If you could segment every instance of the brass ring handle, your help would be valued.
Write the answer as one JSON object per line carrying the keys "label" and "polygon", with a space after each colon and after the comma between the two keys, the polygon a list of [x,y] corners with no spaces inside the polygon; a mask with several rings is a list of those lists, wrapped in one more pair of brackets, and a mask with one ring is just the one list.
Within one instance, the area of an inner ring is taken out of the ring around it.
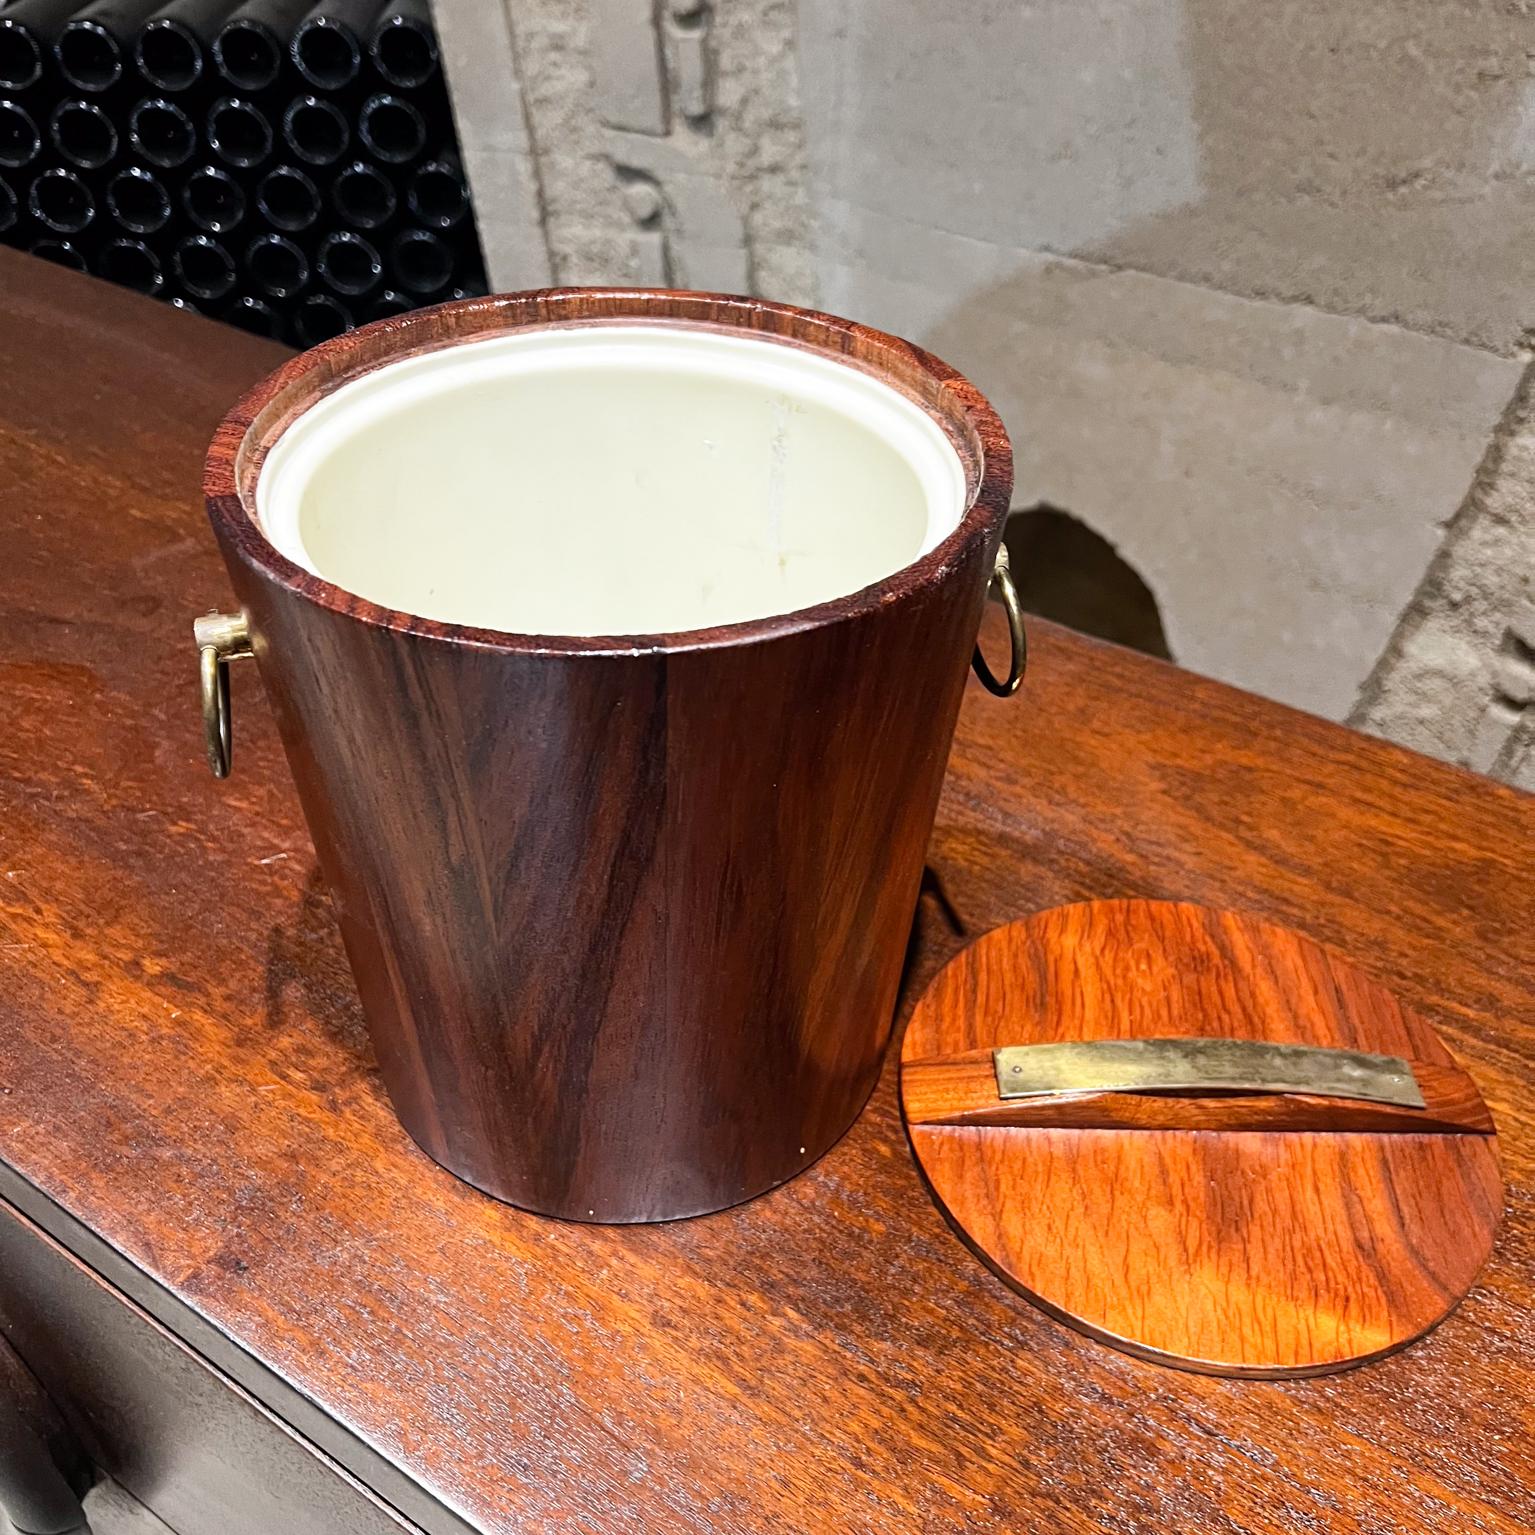
{"label": "brass ring handle", "polygon": [[1008,620],[1011,646],[1010,669],[1005,681],[999,682],[977,644],[971,661],[978,679],[993,694],[1000,697],[1009,697],[1016,693],[1023,679],[1027,662],[1027,643],[1020,602],[1011,575],[1007,547],[1002,543],[998,548],[992,579],[997,585]]}
{"label": "brass ring handle", "polygon": [[253,654],[248,624],[243,614],[229,615],[213,612],[193,620],[194,637],[199,651],[201,704],[208,764],[214,776],[221,779],[228,776],[232,760],[232,732],[228,661]]}

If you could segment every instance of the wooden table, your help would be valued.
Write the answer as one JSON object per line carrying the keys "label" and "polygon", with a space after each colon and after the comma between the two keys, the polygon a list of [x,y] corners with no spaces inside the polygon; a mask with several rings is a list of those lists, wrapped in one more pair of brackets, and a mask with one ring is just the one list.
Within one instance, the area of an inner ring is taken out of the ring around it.
{"label": "wooden table", "polygon": [[203,447],[224,406],[281,355],[272,345],[0,251],[0,1196],[0,1301],[12,1336],[113,1472],[179,1531],[765,1531],[1516,1531],[1535,1525],[1535,1212],[1532,1138],[1535,800],[1146,659],[1036,623],[1031,678],[1011,706],[972,690],[960,728],[912,954],[906,1003],[965,940],[1026,911],[1091,896],[1181,897],[1264,913],[1342,949],[1428,1014],[1478,1079],[1502,1129],[1510,1209],[1493,1260],[1464,1306],[1418,1347],[1355,1373],[1304,1383],[1227,1382],[1156,1368],[1081,1339],[1002,1287],[948,1232],[913,1170],[888,1077],[853,1132],[804,1177],[736,1211],[670,1226],[590,1229],[533,1218],[484,1198],[433,1165],[404,1136],[384,1099],[309,845],[253,671],[236,673],[236,774],[216,785],[203,764],[189,621],[229,597],[197,497]]}

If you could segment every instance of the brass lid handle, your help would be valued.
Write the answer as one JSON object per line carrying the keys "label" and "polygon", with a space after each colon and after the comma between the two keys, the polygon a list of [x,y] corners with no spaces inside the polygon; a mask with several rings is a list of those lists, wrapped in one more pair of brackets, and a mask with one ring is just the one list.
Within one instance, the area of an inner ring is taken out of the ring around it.
{"label": "brass lid handle", "polygon": [[231,615],[212,612],[194,620],[193,631],[199,654],[201,705],[209,767],[216,778],[228,777],[232,760],[232,730],[227,662],[253,653],[248,622],[243,614]]}
{"label": "brass lid handle", "polygon": [[1421,1109],[1425,1102],[1408,1061],[1398,1057],[1333,1048],[1219,1037],[1162,1037],[1050,1042],[995,1049],[993,1055],[999,1099],[1088,1092],[1287,1093],[1371,1101]]}
{"label": "brass lid handle", "polygon": [[1023,679],[1027,662],[1027,644],[1020,602],[1011,576],[1008,552],[1005,543],[998,547],[992,579],[999,591],[1008,621],[1011,649],[1009,672],[1005,680],[999,682],[977,644],[973,654],[972,664],[978,678],[989,691],[1000,697],[1009,697],[1016,693]]}
{"label": "brass lid handle", "polygon": [[1494,1134],[1492,1120],[1471,1078],[1459,1065],[1331,1048],[1212,1037],[1149,1037],[1045,1042],[902,1061],[902,1098],[909,1125],[989,1128],[1154,1131]]}

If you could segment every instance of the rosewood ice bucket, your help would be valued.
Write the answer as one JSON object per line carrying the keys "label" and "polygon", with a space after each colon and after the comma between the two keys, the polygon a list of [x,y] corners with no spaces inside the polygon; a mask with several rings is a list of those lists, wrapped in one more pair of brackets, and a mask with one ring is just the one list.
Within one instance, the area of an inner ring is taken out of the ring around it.
{"label": "rosewood ice bucket", "polygon": [[996,692],[1017,686],[1023,638],[1000,540],[1011,488],[1010,448],[1000,423],[973,385],[912,345],[843,320],[750,299],[654,291],[562,290],[453,303],[370,325],[297,357],[247,395],[220,426],[207,459],[206,503],[241,609],[197,622],[213,770],[229,769],[228,659],[253,653],[278,723],[394,1107],[427,1153],[482,1190],[529,1210],[588,1221],[656,1220],[714,1211],[784,1182],[827,1150],[860,1112],[880,1069],[941,780],[988,586],[998,576],[1015,644],[1007,682],[976,666]]}

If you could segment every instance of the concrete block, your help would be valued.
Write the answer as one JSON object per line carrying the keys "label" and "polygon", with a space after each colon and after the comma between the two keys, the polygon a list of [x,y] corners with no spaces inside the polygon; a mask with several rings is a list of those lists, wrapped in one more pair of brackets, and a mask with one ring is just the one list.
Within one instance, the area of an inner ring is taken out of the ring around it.
{"label": "concrete block", "polygon": [[466,172],[472,186],[481,241],[491,281],[502,288],[526,288],[548,285],[552,274],[538,193],[538,170],[524,115],[520,79],[508,17],[500,6],[439,0],[433,8]]}
{"label": "concrete block", "polygon": [[[511,120],[514,106],[536,166],[538,195],[532,223],[545,246],[552,281],[563,283],[635,282],[645,279],[642,244],[605,145],[606,119],[599,110],[593,43],[594,18],[589,0],[516,0],[515,6],[496,0],[433,0],[433,12],[446,39],[461,24],[490,30],[492,16],[511,40],[507,54],[455,49],[447,61],[451,70],[485,82],[480,94],[489,134],[516,136]],[[511,261],[502,262],[500,241],[493,238],[485,249],[492,286],[502,289],[525,287]],[[484,238],[483,198],[497,193],[495,166],[486,167],[487,184],[470,158],[467,162]],[[495,85],[510,70],[516,81],[515,94],[495,96]],[[611,115],[621,117],[635,105],[630,98],[614,104]],[[614,54],[604,52],[604,69],[612,67]]]}
{"label": "concrete block", "polygon": [[434,0],[443,32],[484,33],[492,12],[513,42],[509,49],[457,47],[448,63],[466,79],[462,110],[490,138],[526,140],[537,172],[535,203],[501,209],[503,170],[491,156],[466,153],[494,286],[526,286],[515,242],[502,239],[502,223],[517,219],[544,242],[555,281],[578,283],[640,282],[751,291],[802,303],[816,302],[817,286],[811,260],[803,135],[797,92],[793,0],[762,0],[726,7],[684,0],[654,6],[627,0]]}
{"label": "concrete block", "polygon": [[799,8],[800,69],[817,218],[856,227],[869,211],[962,236],[1178,278],[1242,295],[1296,302],[1460,339],[1511,355],[1529,321],[1526,248],[1535,194],[1535,10],[1491,0],[1446,5],[1414,0],[1058,0],[985,0],[939,8],[910,0],[805,1]]}
{"label": "concrete block", "polygon": [[[1020,442],[1018,505],[1044,500],[1081,518],[1116,545],[1158,596],[1172,653],[1184,664],[1337,719],[1349,712],[1463,500],[1520,368],[1449,337],[1511,351],[1522,319],[1526,180],[1498,175],[1511,117],[1526,109],[1523,17],[1371,0],[1340,10],[1313,0],[988,1],[948,9],[855,2],[846,6],[800,5],[800,68],[817,270],[826,306],[922,339],[987,388]],[[1040,251],[1088,253],[1092,263],[1042,260]]]}
{"label": "concrete block", "polygon": [[1508,753],[1506,760],[1506,769],[1503,773],[1504,780],[1513,786],[1528,792],[1535,792],[1535,716],[1528,720],[1528,727],[1517,741],[1517,749]]}
{"label": "concrete block", "polygon": [[1535,435],[1535,379],[1527,373],[1502,420],[1472,488],[1351,715],[1352,723],[1429,753],[1518,782],[1535,770],[1535,710],[1525,703],[1535,671]]}
{"label": "concrete block", "polygon": [[1512,354],[1529,322],[1527,236],[1535,203],[1535,12],[1528,5],[1479,0],[1453,5],[1405,0],[1156,0],[1155,6],[1183,17],[1184,66],[1201,150],[1199,192],[1182,207],[1125,223],[1095,240],[1070,247],[1074,254],[1257,296],[1285,299],[1407,326]]}
{"label": "concrete block", "polygon": [[656,135],[666,134],[669,126],[669,106],[653,0],[593,0],[590,32],[594,89],[604,123],[612,128]]}
{"label": "concrete block", "polygon": [[[539,167],[553,265],[577,281],[634,276],[633,229],[599,129],[668,133],[685,99],[708,118],[722,186],[741,217],[756,291],[805,301],[817,283],[811,226],[858,246],[865,211],[930,230],[1168,276],[1246,296],[1296,302],[1457,339],[1512,355],[1528,322],[1527,236],[1535,206],[1535,7],[1498,0],[1355,0],[985,0],[942,8],[907,0],[733,0],[731,5],[588,0],[436,0],[454,86],[470,136],[488,131],[500,161],[465,145],[492,248],[502,250],[505,223],[537,224],[537,199],[504,191],[526,180],[526,140]],[[516,34],[516,57],[493,28]]]}
{"label": "concrete block", "polygon": [[805,0],[799,6],[799,84],[805,118],[813,205],[820,228],[867,249],[867,234],[907,224],[1006,247],[1068,250],[1195,199],[1200,193],[1200,150],[1182,6],[1165,0],[977,0],[961,5],[932,6],[917,0],[859,0],[833,5]]}
{"label": "concrete block", "polygon": [[1512,362],[1451,342],[1302,308],[1250,301],[1140,274],[1114,273],[956,242],[945,265],[949,290],[966,296],[939,314],[923,279],[875,277],[866,266],[845,268],[836,286],[851,313],[912,333],[977,381],[997,404],[1016,442],[1016,506],[1045,502],[1074,514],[1113,542],[1153,589],[1174,658],[1199,671],[1332,718],[1346,716],[1466,494],[1521,369]]}

